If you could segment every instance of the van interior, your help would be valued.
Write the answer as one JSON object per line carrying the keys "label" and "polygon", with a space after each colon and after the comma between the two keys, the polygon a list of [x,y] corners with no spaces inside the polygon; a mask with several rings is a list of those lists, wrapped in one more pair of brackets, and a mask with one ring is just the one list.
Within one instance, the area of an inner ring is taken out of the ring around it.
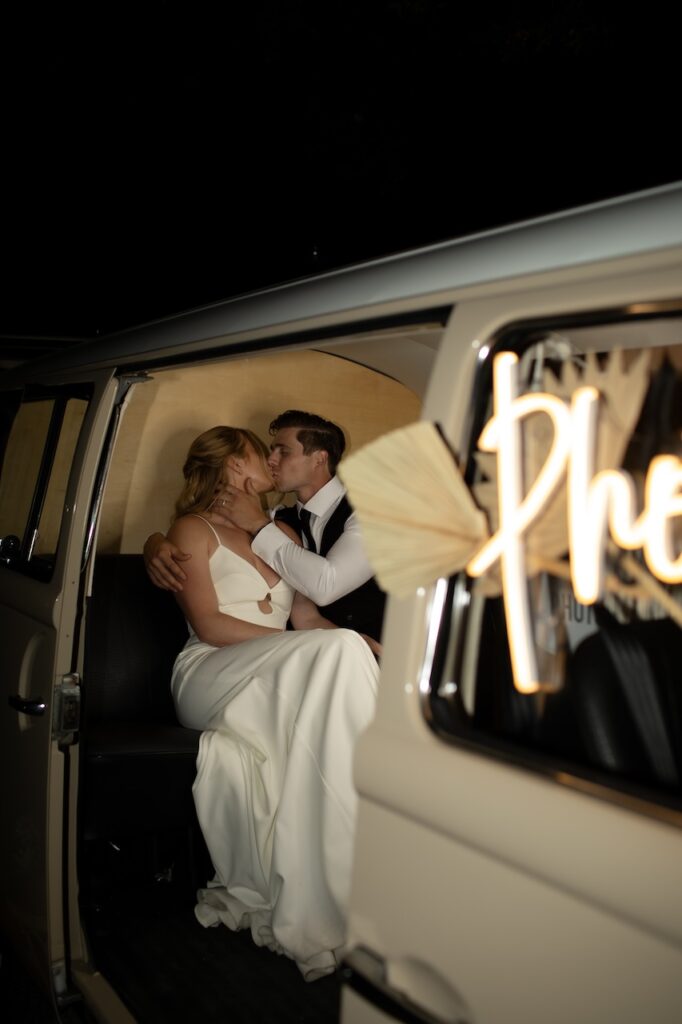
{"label": "van interior", "polygon": [[177,725],[169,689],[172,663],[187,637],[186,624],[171,594],[154,588],[144,572],[141,551],[148,534],[168,528],[182,480],[182,465],[191,440],[205,429],[220,423],[248,427],[267,442],[270,419],[289,407],[321,413],[343,426],[350,451],[388,431],[416,420],[443,328],[436,323],[329,340],[322,348],[271,353],[155,369],[131,389],[116,439],[103,498],[83,634],[83,711],[80,759],[78,872],[81,919],[94,966],[108,979],[137,1021],[234,1021],[321,1022],[339,1019],[339,979],[333,976],[306,986],[293,962],[254,945],[249,932],[233,933],[226,928],[204,930],[193,917],[195,893],[213,874],[194,811],[191,789],[200,734]]}

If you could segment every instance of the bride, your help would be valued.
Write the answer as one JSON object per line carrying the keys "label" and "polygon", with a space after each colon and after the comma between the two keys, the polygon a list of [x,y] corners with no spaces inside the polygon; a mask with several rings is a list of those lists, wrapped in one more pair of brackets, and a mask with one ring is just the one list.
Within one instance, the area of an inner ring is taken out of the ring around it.
{"label": "bride", "polygon": [[[220,484],[263,494],[273,488],[263,443],[247,429],[218,426],[204,432],[192,443],[183,470],[185,479],[169,538],[193,557],[183,564],[188,580],[176,596],[187,620],[190,636],[174,665],[171,687],[179,720],[185,726],[202,730],[194,791],[197,812],[216,875],[198,895],[196,918],[206,927],[223,923],[234,930],[249,927],[255,942],[292,957],[308,982],[335,970],[345,934],[345,910],[349,895],[356,801],[351,775],[354,743],[373,717],[379,668],[367,640],[352,631],[336,628],[251,551],[250,535],[211,513],[211,501]],[[289,526],[280,526],[298,541]],[[285,630],[289,618],[295,631]]]}

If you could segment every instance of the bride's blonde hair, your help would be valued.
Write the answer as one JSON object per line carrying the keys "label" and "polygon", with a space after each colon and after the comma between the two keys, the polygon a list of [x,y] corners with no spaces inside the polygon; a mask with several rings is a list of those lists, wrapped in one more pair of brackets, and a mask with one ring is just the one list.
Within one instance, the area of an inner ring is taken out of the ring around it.
{"label": "bride's blonde hair", "polygon": [[249,443],[261,457],[264,465],[268,456],[268,451],[264,443],[249,429],[226,426],[215,426],[198,436],[191,444],[183,469],[185,484],[175,504],[175,518],[188,514],[207,510],[220,484],[225,482],[223,477],[225,461],[229,456],[244,457]]}

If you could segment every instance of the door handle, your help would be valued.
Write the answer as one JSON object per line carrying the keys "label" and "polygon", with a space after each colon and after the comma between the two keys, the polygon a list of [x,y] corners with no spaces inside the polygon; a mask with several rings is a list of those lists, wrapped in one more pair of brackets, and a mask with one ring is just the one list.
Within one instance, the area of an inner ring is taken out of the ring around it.
{"label": "door handle", "polygon": [[11,707],[24,714],[36,717],[43,715],[47,707],[45,702],[37,700],[28,700],[17,696],[8,696],[8,702]]}
{"label": "door handle", "polygon": [[345,956],[341,970],[341,979],[367,1001],[392,1018],[405,1024],[472,1024],[473,1018],[469,1009],[455,988],[440,974],[422,961],[410,958],[401,958],[387,961],[379,955],[366,947],[358,946]]}

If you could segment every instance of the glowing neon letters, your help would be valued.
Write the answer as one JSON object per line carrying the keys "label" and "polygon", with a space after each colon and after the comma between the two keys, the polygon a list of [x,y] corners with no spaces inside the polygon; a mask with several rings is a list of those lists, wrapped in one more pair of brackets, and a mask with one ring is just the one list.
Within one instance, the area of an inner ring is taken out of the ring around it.
{"label": "glowing neon letters", "polygon": [[[682,582],[682,553],[675,558],[672,519],[682,514],[682,460],[672,455],[653,458],[647,473],[643,511],[637,516],[635,484],[629,474],[621,470],[595,471],[599,392],[591,386],[576,389],[570,406],[558,397],[545,393],[518,394],[518,358],[512,353],[503,353],[494,360],[494,414],[478,439],[481,450],[497,453],[499,528],[471,560],[466,569],[471,576],[480,576],[500,559],[505,611],[515,685],[521,692],[532,693],[541,688],[532,633],[531,612],[526,584],[524,535],[539,516],[567,475],[568,497],[568,546],[572,585],[578,602],[591,605],[601,596],[604,580],[604,548],[608,529],[617,545],[628,550],[642,548],[650,572],[663,582]],[[553,442],[542,469],[523,495],[521,420],[539,411],[549,416],[553,426]]]}

